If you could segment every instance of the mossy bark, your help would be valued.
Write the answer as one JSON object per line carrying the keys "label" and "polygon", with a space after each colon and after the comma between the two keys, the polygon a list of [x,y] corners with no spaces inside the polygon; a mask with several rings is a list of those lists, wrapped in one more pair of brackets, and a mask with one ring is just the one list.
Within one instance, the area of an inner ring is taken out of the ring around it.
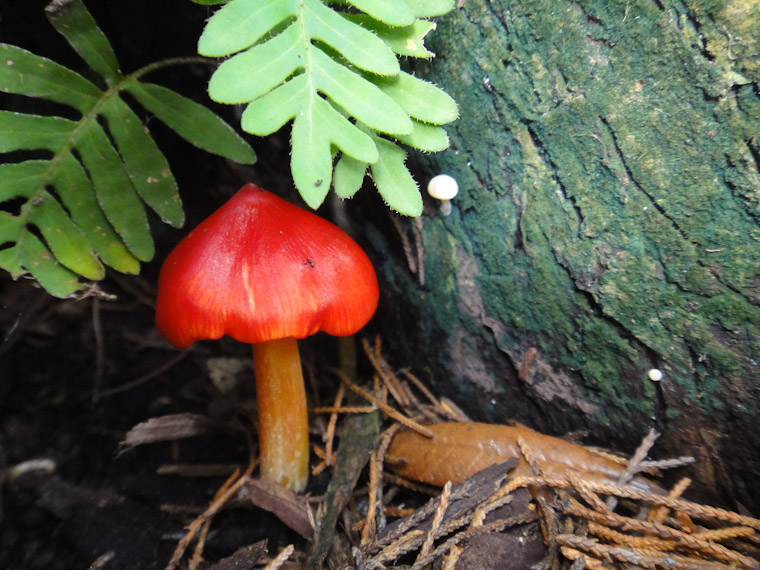
{"label": "mossy bark", "polygon": [[[553,433],[585,427],[607,441],[627,439],[629,447],[651,427],[664,431],[667,450],[698,455],[702,482],[750,504],[759,497],[750,478],[757,475],[760,453],[753,436],[760,428],[760,102],[760,3],[756,1],[460,0],[458,9],[440,20],[428,43],[438,55],[415,72],[439,84],[458,100],[462,117],[449,128],[452,150],[420,159],[423,176],[445,171],[458,179],[461,189],[451,216],[441,216],[432,202],[427,205],[420,232],[425,284],[408,268],[398,234],[370,229],[370,238],[382,253],[386,295],[381,306],[386,324],[405,327],[416,343],[415,369],[429,368],[428,380],[479,419],[501,422],[512,417]],[[409,259],[415,260],[415,222],[403,221]],[[652,367],[665,372],[661,383],[646,377]],[[404,311],[389,311],[391,303]]]}

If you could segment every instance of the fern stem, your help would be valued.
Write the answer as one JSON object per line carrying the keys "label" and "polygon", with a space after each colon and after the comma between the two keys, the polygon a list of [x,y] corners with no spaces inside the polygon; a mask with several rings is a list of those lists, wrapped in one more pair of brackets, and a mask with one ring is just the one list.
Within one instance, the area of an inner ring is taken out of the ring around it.
{"label": "fern stem", "polygon": [[50,165],[43,174],[35,195],[22,206],[19,216],[25,220],[31,215],[32,208],[46,191],[46,186],[52,178],[52,173],[61,166],[62,161],[72,150],[83,128],[91,121],[95,121],[102,105],[112,97],[116,96],[124,89],[124,85],[134,81],[138,81],[140,77],[158,69],[174,65],[187,65],[195,63],[214,64],[213,60],[198,56],[184,57],[170,58],[149,64],[127,76],[122,76],[118,82],[103,92],[101,97],[91,109],[81,117],[63,145],[54,155],[50,161]]}
{"label": "fern stem", "polygon": [[[48,173],[58,167],[62,157],[67,155],[73,147],[73,143],[77,138],[80,130],[88,121],[93,120],[97,115],[101,105],[111,97],[116,95],[123,90],[125,84],[137,80],[144,75],[161,68],[173,65],[187,65],[195,63],[211,64],[214,61],[197,55],[192,57],[183,57],[171,58],[152,63],[141,68],[127,76],[123,76],[120,81],[106,90],[100,99],[89,112],[83,115],[78,122],[78,126],[74,129],[62,148],[55,154],[50,167],[43,177],[43,183],[49,179]],[[44,187],[44,185],[40,185],[40,192]]]}
{"label": "fern stem", "polygon": [[151,63],[124,77],[119,83],[122,84],[126,82],[136,80],[145,75],[161,68],[176,65],[182,65],[199,64],[212,65],[217,64],[215,60],[199,56],[194,56],[190,57],[182,57],[170,58]]}

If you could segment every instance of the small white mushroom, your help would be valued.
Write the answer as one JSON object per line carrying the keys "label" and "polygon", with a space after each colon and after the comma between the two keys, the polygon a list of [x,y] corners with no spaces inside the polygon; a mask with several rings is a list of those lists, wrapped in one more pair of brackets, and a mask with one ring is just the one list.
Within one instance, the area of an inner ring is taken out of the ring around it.
{"label": "small white mushroom", "polygon": [[658,382],[662,380],[663,378],[663,373],[661,370],[652,368],[654,369],[649,370],[647,375],[650,380],[654,382]]}
{"label": "small white mushroom", "polygon": [[427,189],[430,196],[442,201],[441,208],[441,215],[447,216],[452,212],[451,200],[458,194],[458,183],[453,177],[445,174],[440,174],[432,178],[428,184]]}

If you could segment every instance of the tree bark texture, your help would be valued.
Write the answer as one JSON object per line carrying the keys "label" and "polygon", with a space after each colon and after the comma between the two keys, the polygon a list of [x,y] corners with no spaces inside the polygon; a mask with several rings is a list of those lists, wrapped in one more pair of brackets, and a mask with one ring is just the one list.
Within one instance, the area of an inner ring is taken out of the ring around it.
{"label": "tree bark texture", "polygon": [[[760,465],[756,433],[760,430],[760,114],[760,3],[756,0],[730,2],[651,0],[459,0],[457,9],[442,19],[427,41],[437,58],[416,67],[416,73],[439,84],[459,102],[461,117],[449,129],[451,150],[419,160],[425,176],[443,172],[456,176],[461,188],[451,215],[442,217],[431,200],[420,223],[401,219],[395,233],[368,228],[374,247],[381,253],[380,272],[386,282],[381,311],[390,330],[406,329],[415,347],[414,368],[477,419],[502,422],[511,417],[552,433],[584,427],[601,439],[633,447],[651,426],[665,432],[664,451],[695,454],[699,463],[692,474],[710,489],[758,508],[760,495],[753,482]],[[652,367],[665,373],[660,383],[647,378]],[[387,342],[399,347],[401,341],[386,334]]]}

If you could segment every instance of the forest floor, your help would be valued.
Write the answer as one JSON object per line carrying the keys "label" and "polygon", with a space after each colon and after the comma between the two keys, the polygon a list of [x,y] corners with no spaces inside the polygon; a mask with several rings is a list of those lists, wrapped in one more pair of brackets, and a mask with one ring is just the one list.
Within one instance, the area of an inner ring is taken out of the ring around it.
{"label": "forest floor", "polygon": [[[313,474],[305,496],[296,496],[257,478],[254,425],[248,420],[255,407],[249,347],[230,340],[197,343],[192,349],[177,352],[160,337],[153,324],[153,289],[148,278],[111,277],[103,287],[115,300],[91,296],[70,302],[53,299],[26,281],[0,280],[0,329],[4,334],[0,348],[0,568],[11,570],[132,569],[194,568],[216,570],[254,568],[380,568],[384,567],[501,568],[508,559],[512,568],[528,568],[537,563],[554,568],[662,566],[689,568],[757,568],[760,520],[680,499],[685,483],[666,496],[600,482],[582,472],[568,477],[507,475],[518,459],[498,464],[452,486],[440,489],[400,479],[383,463],[391,437],[403,426],[422,430],[417,422],[463,421],[455,406],[414,385],[413,377],[385,362],[377,340],[359,346],[359,380],[375,378],[377,401],[329,370],[337,364],[331,339],[316,338],[303,346],[311,401],[325,409],[312,415]],[[538,469],[547,450],[519,440],[521,460]],[[620,467],[641,468],[650,442],[643,444],[643,454]],[[635,517],[642,506],[652,507],[647,517]],[[349,405],[356,408],[352,414],[339,413]]]}

